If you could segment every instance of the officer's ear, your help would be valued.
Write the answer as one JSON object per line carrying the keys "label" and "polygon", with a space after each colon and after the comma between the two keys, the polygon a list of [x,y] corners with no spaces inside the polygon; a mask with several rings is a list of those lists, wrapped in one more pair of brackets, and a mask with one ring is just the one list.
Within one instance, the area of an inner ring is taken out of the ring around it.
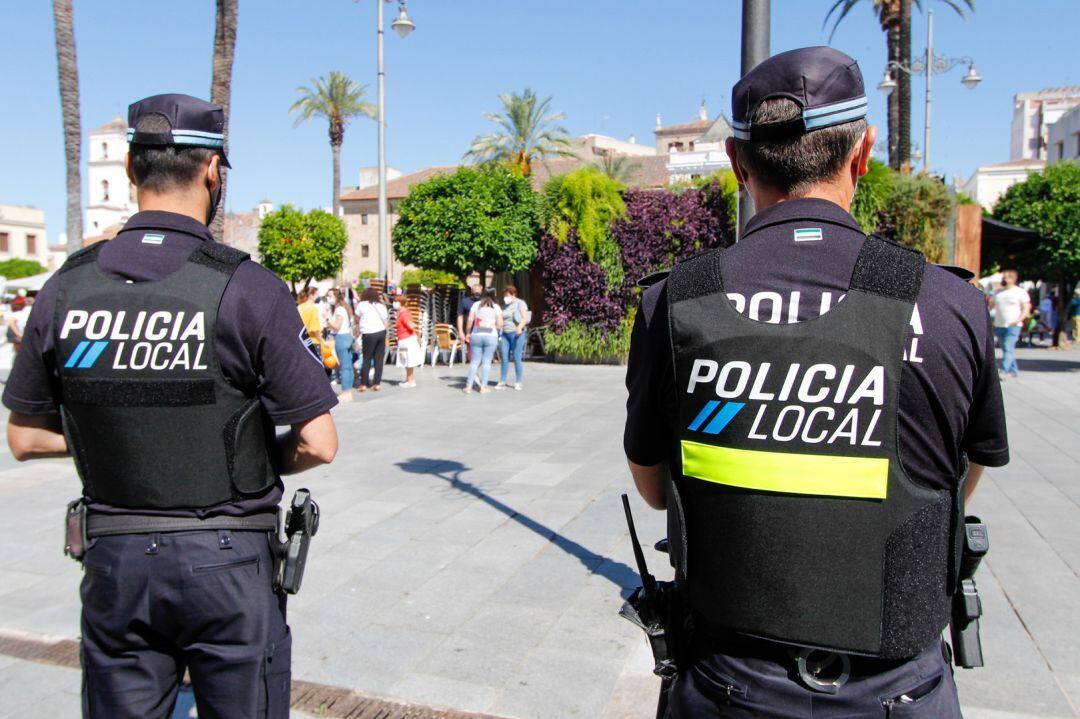
{"label": "officer's ear", "polygon": [[855,173],[855,179],[866,175],[868,171],[868,164],[871,157],[877,134],[877,127],[869,124],[857,149],[852,168]]}
{"label": "officer's ear", "polygon": [[212,193],[220,189],[221,184],[220,165],[220,156],[215,153],[211,157],[206,170],[206,182],[208,190]]}
{"label": "officer's ear", "polygon": [[137,185],[135,177],[133,173],[131,156],[130,152],[125,154],[125,171],[128,178],[132,185]]}
{"label": "officer's ear", "polygon": [[735,147],[736,147],[734,138],[728,137],[725,142],[725,150],[730,162],[733,171],[739,184],[744,186],[746,182],[746,176],[739,164]]}

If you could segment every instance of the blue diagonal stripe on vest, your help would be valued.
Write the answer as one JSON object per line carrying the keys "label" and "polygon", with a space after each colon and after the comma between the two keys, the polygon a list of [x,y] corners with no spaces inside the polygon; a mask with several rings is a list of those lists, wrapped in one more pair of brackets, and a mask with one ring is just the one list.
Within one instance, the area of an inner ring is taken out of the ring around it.
{"label": "blue diagonal stripe on vest", "polygon": [[79,342],[79,343],[69,357],[64,366],[65,368],[69,369],[75,366],[83,353],[90,344],[89,341],[84,340]]}
{"label": "blue diagonal stripe on vest", "polygon": [[727,402],[720,410],[703,431],[707,434],[717,434],[724,429],[745,405],[745,403],[731,402]]}
{"label": "blue diagonal stripe on vest", "polygon": [[713,400],[708,402],[698,414],[688,427],[689,431],[697,431],[700,427],[714,410],[720,403],[719,401]]}
{"label": "blue diagonal stripe on vest", "polygon": [[107,346],[108,341],[96,341],[90,348],[79,363],[77,368],[84,369],[92,367]]}

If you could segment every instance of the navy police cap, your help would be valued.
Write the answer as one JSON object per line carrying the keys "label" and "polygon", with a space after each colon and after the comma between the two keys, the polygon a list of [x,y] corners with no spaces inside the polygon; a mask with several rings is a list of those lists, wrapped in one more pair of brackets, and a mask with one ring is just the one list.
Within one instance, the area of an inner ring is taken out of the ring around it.
{"label": "navy police cap", "polygon": [[[182,94],[163,94],[149,97],[131,104],[128,111],[128,141],[135,144],[165,146],[182,146],[203,147],[217,150],[224,166],[231,167],[224,153],[224,112],[221,107],[191,96]],[[140,119],[151,114],[161,115],[170,123],[171,132],[140,132],[135,129]]]}
{"label": "navy police cap", "polygon": [[[854,121],[866,117],[868,105],[861,72],[854,59],[830,47],[819,46],[792,50],[772,56],[755,67],[735,84],[732,93],[732,125],[734,136],[742,141],[763,141],[792,138],[811,131]],[[801,108],[800,116],[790,121],[752,126],[751,119],[761,102],[773,98],[788,98]]]}

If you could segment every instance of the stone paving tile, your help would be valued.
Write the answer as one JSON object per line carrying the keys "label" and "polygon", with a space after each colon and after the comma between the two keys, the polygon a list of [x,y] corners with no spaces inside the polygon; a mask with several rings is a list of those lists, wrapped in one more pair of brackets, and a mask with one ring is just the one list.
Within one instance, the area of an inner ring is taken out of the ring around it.
{"label": "stone paving tile", "polygon": [[[335,411],[343,444],[336,464],[287,479],[287,488],[310,487],[323,508],[323,527],[314,541],[303,593],[290,599],[295,677],[377,694],[524,719],[652,719],[658,685],[642,633],[616,614],[625,592],[637,583],[618,494],[629,491],[641,540],[650,545],[665,533],[664,515],[647,509],[633,493],[622,455],[623,369],[615,367],[582,368],[529,363],[526,391],[464,396],[459,391],[465,368],[424,368],[417,391],[403,392],[388,382],[383,393],[360,395]],[[1023,374],[1004,385],[1014,459],[1009,467],[989,471],[970,509],[990,522],[993,547],[978,576],[986,612],[982,625],[987,668],[956,672],[966,715],[978,719],[1080,716],[1080,577],[1080,353],[1022,349],[1019,354]],[[0,450],[0,500],[21,510],[9,516],[7,551],[0,558],[0,627],[76,637],[80,570],[59,552],[63,506],[77,491],[76,474],[64,459],[22,465]],[[76,715],[79,673],[0,657],[0,716]],[[15,715],[6,698],[14,686],[36,709]],[[645,551],[653,573],[664,579],[672,573],[663,555]]]}

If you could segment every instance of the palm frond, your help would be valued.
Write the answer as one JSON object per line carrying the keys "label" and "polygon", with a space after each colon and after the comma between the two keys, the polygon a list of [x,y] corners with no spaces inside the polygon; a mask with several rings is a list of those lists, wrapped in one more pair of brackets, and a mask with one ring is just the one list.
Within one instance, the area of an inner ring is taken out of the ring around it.
{"label": "palm frond", "polygon": [[498,126],[500,130],[475,137],[464,158],[482,162],[489,161],[503,161],[517,165],[527,172],[535,160],[543,161],[547,157],[572,155],[569,137],[565,128],[558,124],[566,117],[563,113],[550,111],[552,97],[540,99],[531,88],[527,88],[521,93],[499,93],[498,98],[503,110],[499,112],[485,112],[482,117]]}

